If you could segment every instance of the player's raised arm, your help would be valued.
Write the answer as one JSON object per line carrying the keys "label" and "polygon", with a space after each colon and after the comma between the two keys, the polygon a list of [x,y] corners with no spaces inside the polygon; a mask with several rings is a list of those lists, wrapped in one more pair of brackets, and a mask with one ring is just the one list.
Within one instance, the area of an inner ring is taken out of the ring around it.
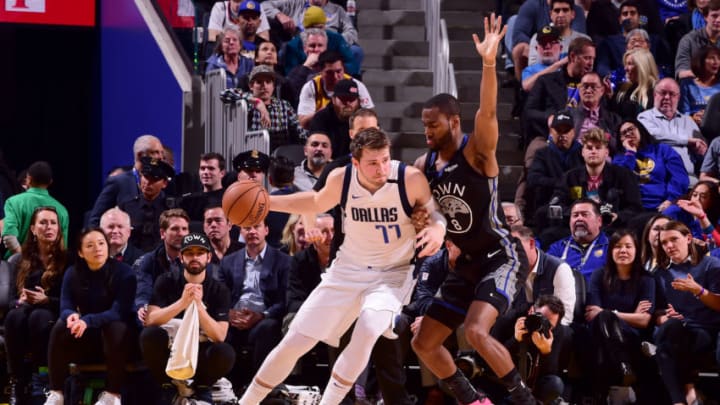
{"label": "player's raised arm", "polygon": [[497,89],[496,62],[498,47],[500,42],[506,33],[507,27],[502,25],[502,16],[496,18],[494,12],[489,19],[485,16],[484,23],[484,36],[482,43],[476,33],[472,35],[478,54],[482,57],[483,68],[480,86],[480,104],[475,116],[473,133],[464,151],[466,159],[486,176],[493,177],[498,175],[499,169],[495,154],[499,136],[497,116]]}
{"label": "player's raised arm", "polygon": [[333,170],[328,176],[325,186],[320,191],[310,191],[302,192],[286,195],[270,195],[270,210],[273,211],[304,215],[314,215],[328,210],[340,203],[340,198],[342,190],[342,183],[345,173],[345,167],[341,167]]}

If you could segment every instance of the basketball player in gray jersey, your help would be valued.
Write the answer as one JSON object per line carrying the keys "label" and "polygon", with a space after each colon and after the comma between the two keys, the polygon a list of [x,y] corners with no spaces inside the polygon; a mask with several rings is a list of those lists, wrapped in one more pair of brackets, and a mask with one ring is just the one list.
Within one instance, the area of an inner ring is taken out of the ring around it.
{"label": "basketball player in gray jersey", "polygon": [[[438,211],[425,176],[415,168],[390,159],[390,140],[380,129],[369,128],[357,134],[351,142],[352,164],[332,170],[322,190],[270,197],[270,210],[307,215],[325,211],[339,204],[343,211],[343,229],[345,237],[331,266],[297,313],[281,343],[270,353],[240,401],[241,405],[257,405],[270,390],[285,379],[298,359],[321,340],[336,347],[342,335],[355,323],[350,341],[336,362],[320,405],[338,405],[367,364],[372,349],[379,336],[397,338],[392,329],[394,317],[409,300],[414,284],[413,274],[415,250],[420,247],[420,258],[437,252],[443,242],[446,226],[444,216]],[[413,207],[423,207],[430,212],[431,220],[429,225],[417,234],[411,218]]]}
{"label": "basketball player in gray jersey", "polygon": [[456,98],[448,94],[439,94],[426,102],[422,115],[429,152],[418,159],[415,165],[426,174],[435,197],[447,220],[448,237],[462,252],[456,263],[455,272],[450,272],[441,289],[442,299],[431,303],[411,344],[418,356],[450,389],[460,404],[482,404],[490,402],[485,396],[477,392],[454,364],[453,357],[442,344],[459,325],[464,323],[467,340],[501,379],[510,393],[513,403],[536,403],[530,391],[521,378],[504,346],[490,335],[490,331],[499,315],[507,310],[527,275],[527,261],[519,244],[510,234],[497,194],[499,167],[496,157],[498,139],[496,62],[498,45],[505,33],[501,19],[493,14],[490,19],[485,18],[485,36],[482,42],[473,34],[478,54],[482,57],[483,69],[480,87],[480,106],[476,113],[473,133],[465,136],[460,129],[460,107]]}

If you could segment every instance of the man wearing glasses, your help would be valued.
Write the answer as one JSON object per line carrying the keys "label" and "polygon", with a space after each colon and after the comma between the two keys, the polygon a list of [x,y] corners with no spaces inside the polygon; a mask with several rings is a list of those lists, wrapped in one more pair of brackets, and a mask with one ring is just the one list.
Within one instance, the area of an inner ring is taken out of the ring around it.
{"label": "man wearing glasses", "polygon": [[569,45],[568,63],[559,71],[547,74],[538,79],[529,94],[524,112],[524,136],[528,143],[535,137],[547,137],[547,120],[550,115],[566,107],[571,108],[577,106],[580,99],[578,86],[583,75],[593,69],[595,57],[595,44],[587,38],[577,38]]}
{"label": "man wearing glasses", "polygon": [[558,28],[551,26],[544,26],[536,35],[533,40],[536,44],[536,61],[523,69],[521,79],[523,91],[530,92],[538,78],[546,74],[557,71],[567,63],[567,58],[560,59],[560,55],[563,47],[560,41],[561,35]]}
{"label": "man wearing glasses", "polygon": [[680,96],[680,89],[676,81],[671,78],[664,78],[657,83],[654,90],[654,107],[639,114],[638,119],[647,129],[654,138],[658,141],[672,146],[682,159],[690,179],[691,188],[698,180],[696,175],[692,155],[701,160],[707,151],[707,145],[698,127],[691,117],[680,113],[677,108]]}
{"label": "man wearing glasses", "polygon": [[584,132],[595,127],[600,128],[611,135],[609,141],[609,147],[611,152],[615,152],[617,129],[621,122],[621,118],[616,114],[608,109],[602,104],[602,100],[606,92],[606,89],[598,73],[594,72],[588,72],[583,75],[579,85],[579,91],[580,101],[577,106],[573,111],[573,115],[575,126],[575,132],[578,136],[578,141],[582,141]]}

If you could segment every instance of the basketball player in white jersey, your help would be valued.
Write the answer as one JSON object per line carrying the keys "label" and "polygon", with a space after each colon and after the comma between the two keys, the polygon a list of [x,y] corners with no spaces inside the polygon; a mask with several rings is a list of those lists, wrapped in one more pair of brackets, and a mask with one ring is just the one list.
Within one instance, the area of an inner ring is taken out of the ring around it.
{"label": "basketball player in white jersey", "polygon": [[[358,133],[351,142],[352,164],[332,170],[322,190],[270,197],[270,210],[307,215],[322,212],[340,204],[343,209],[343,230],[345,237],[335,259],[320,283],[302,305],[283,340],[268,356],[240,401],[240,405],[257,405],[272,389],[286,378],[298,359],[320,341],[336,346],[345,331],[356,321],[350,342],[338,358],[320,405],[339,404],[366,365],[375,342],[380,336],[395,337],[392,329],[394,317],[409,300],[414,284],[412,273],[416,247],[420,248],[419,257],[433,255],[442,246],[446,228],[445,218],[437,209],[424,174],[415,168],[390,159],[390,140],[380,129],[371,128]],[[417,234],[411,220],[412,209],[419,205],[430,211],[431,223]]]}

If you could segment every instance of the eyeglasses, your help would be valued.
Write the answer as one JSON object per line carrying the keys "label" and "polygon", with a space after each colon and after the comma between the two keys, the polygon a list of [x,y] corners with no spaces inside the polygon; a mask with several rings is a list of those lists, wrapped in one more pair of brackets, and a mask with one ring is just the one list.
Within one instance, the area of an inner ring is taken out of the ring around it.
{"label": "eyeglasses", "polygon": [[625,137],[629,136],[634,133],[637,129],[635,126],[630,126],[625,129],[620,131],[620,135],[623,137]]}
{"label": "eyeglasses", "polygon": [[590,83],[581,83],[580,85],[581,89],[585,89],[594,90],[600,89],[602,87],[600,84]]}

